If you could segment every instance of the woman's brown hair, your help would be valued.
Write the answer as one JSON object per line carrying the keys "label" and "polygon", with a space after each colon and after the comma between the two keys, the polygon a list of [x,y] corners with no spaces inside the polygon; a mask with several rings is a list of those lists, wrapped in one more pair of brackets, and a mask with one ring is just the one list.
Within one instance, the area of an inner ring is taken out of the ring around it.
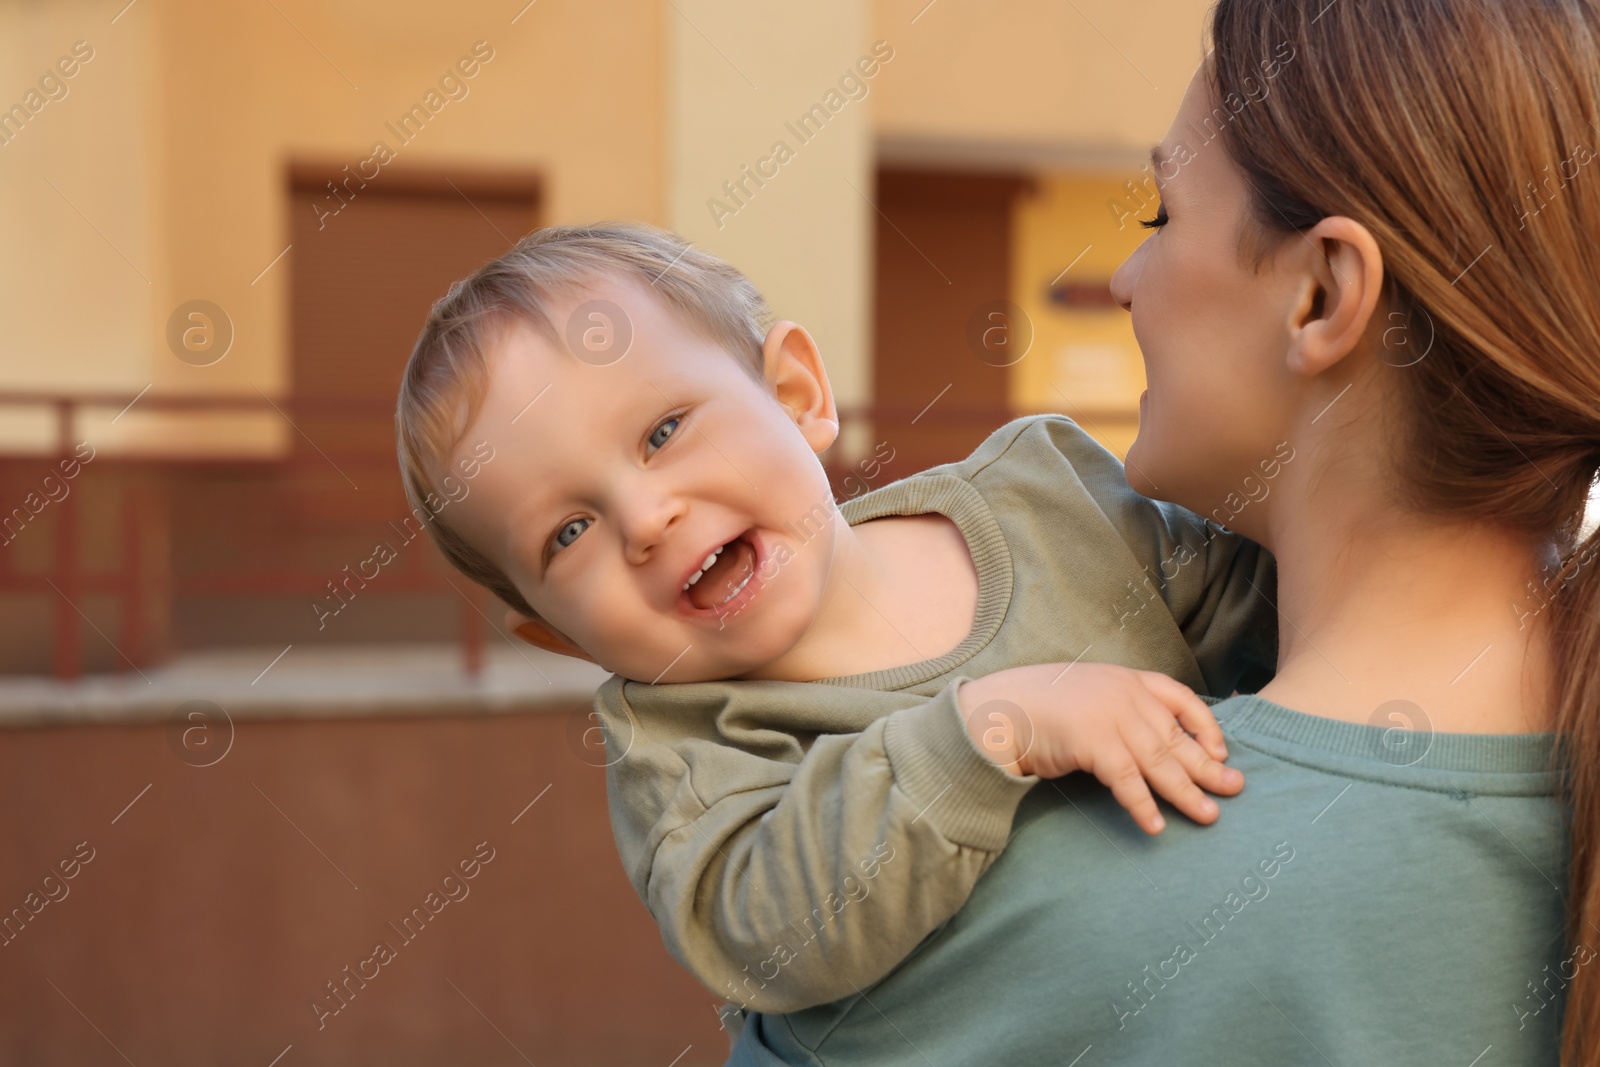
{"label": "woman's brown hair", "polygon": [[[1384,257],[1387,313],[1410,342],[1391,354],[1405,421],[1394,474],[1408,506],[1433,516],[1500,525],[1550,547],[1559,561],[1512,611],[1523,624],[1546,627],[1563,797],[1570,819],[1567,939],[1573,943],[1600,933],[1600,540],[1580,533],[1585,501],[1600,462],[1600,97],[1600,9],[1576,0],[1220,0],[1213,13],[1209,75],[1220,142],[1252,188],[1252,219],[1241,239],[1241,256],[1258,260],[1277,242],[1331,215],[1350,217],[1370,230]],[[1600,1063],[1600,968],[1586,967],[1570,980],[1564,1014],[1563,1062]]]}

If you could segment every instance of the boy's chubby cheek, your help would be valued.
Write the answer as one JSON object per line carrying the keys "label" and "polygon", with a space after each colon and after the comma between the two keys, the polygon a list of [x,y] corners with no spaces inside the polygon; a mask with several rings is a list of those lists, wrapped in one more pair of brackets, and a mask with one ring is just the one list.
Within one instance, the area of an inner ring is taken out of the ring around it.
{"label": "boy's chubby cheek", "polygon": [[[580,610],[567,616],[572,621],[562,630],[603,667],[616,673],[629,674],[622,666],[654,661],[667,643],[666,626],[668,621],[638,599],[629,600],[633,610],[621,612],[613,611],[599,617]],[[683,647],[681,640],[661,662],[662,666]],[[601,593],[587,599],[595,603],[606,603]]]}

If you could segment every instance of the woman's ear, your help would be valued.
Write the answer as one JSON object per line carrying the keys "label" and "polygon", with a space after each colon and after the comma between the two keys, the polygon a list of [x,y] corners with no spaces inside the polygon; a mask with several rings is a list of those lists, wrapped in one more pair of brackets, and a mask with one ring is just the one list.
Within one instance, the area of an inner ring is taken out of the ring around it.
{"label": "woman's ear", "polygon": [[541,620],[524,615],[514,609],[508,609],[504,621],[507,628],[528,643],[545,650],[590,662],[596,662],[590,655],[573,643],[558,631],[550,627]]}
{"label": "woman's ear", "polygon": [[1305,241],[1292,243],[1305,274],[1288,324],[1290,339],[1288,355],[1290,369],[1306,377],[1314,377],[1338,363],[1358,346],[1366,334],[1383,292],[1383,260],[1374,237],[1362,224],[1343,216],[1330,216],[1303,233]]}
{"label": "woman's ear", "polygon": [[839,422],[834,399],[818,348],[809,333],[795,322],[784,320],[773,325],[766,336],[763,346],[763,377],[778,402],[790,415],[815,453],[820,453],[833,444],[839,433]]}

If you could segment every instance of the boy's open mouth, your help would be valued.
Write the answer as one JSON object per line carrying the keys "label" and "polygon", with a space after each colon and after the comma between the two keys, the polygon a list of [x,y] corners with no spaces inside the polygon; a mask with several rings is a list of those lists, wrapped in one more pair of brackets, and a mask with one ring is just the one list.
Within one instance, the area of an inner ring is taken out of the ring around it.
{"label": "boy's open mouth", "polygon": [[739,595],[755,574],[757,558],[754,547],[742,533],[738,538],[726,543],[707,556],[701,570],[687,582],[683,589],[692,605],[701,610],[712,610],[722,607]]}

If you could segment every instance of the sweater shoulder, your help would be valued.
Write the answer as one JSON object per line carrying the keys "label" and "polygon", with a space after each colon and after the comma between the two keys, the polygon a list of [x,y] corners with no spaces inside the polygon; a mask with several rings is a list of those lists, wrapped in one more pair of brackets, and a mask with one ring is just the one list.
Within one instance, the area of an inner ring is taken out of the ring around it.
{"label": "sweater shoulder", "polygon": [[966,459],[931,470],[953,474],[971,481],[1016,477],[1046,478],[1063,466],[1092,472],[1113,471],[1119,476],[1123,465],[1118,459],[1069,417],[1057,414],[1040,414],[1018,417],[996,429]]}
{"label": "sweater shoulder", "polygon": [[940,469],[964,478],[990,500],[999,515],[1024,513],[1031,519],[1048,519],[1048,526],[1063,521],[1109,527],[1146,563],[1154,542],[1204,535],[1204,520],[1181,506],[1143,496],[1128,483],[1124,462],[1070,418],[1055,413],[1016,418],[995,431],[967,459]]}

